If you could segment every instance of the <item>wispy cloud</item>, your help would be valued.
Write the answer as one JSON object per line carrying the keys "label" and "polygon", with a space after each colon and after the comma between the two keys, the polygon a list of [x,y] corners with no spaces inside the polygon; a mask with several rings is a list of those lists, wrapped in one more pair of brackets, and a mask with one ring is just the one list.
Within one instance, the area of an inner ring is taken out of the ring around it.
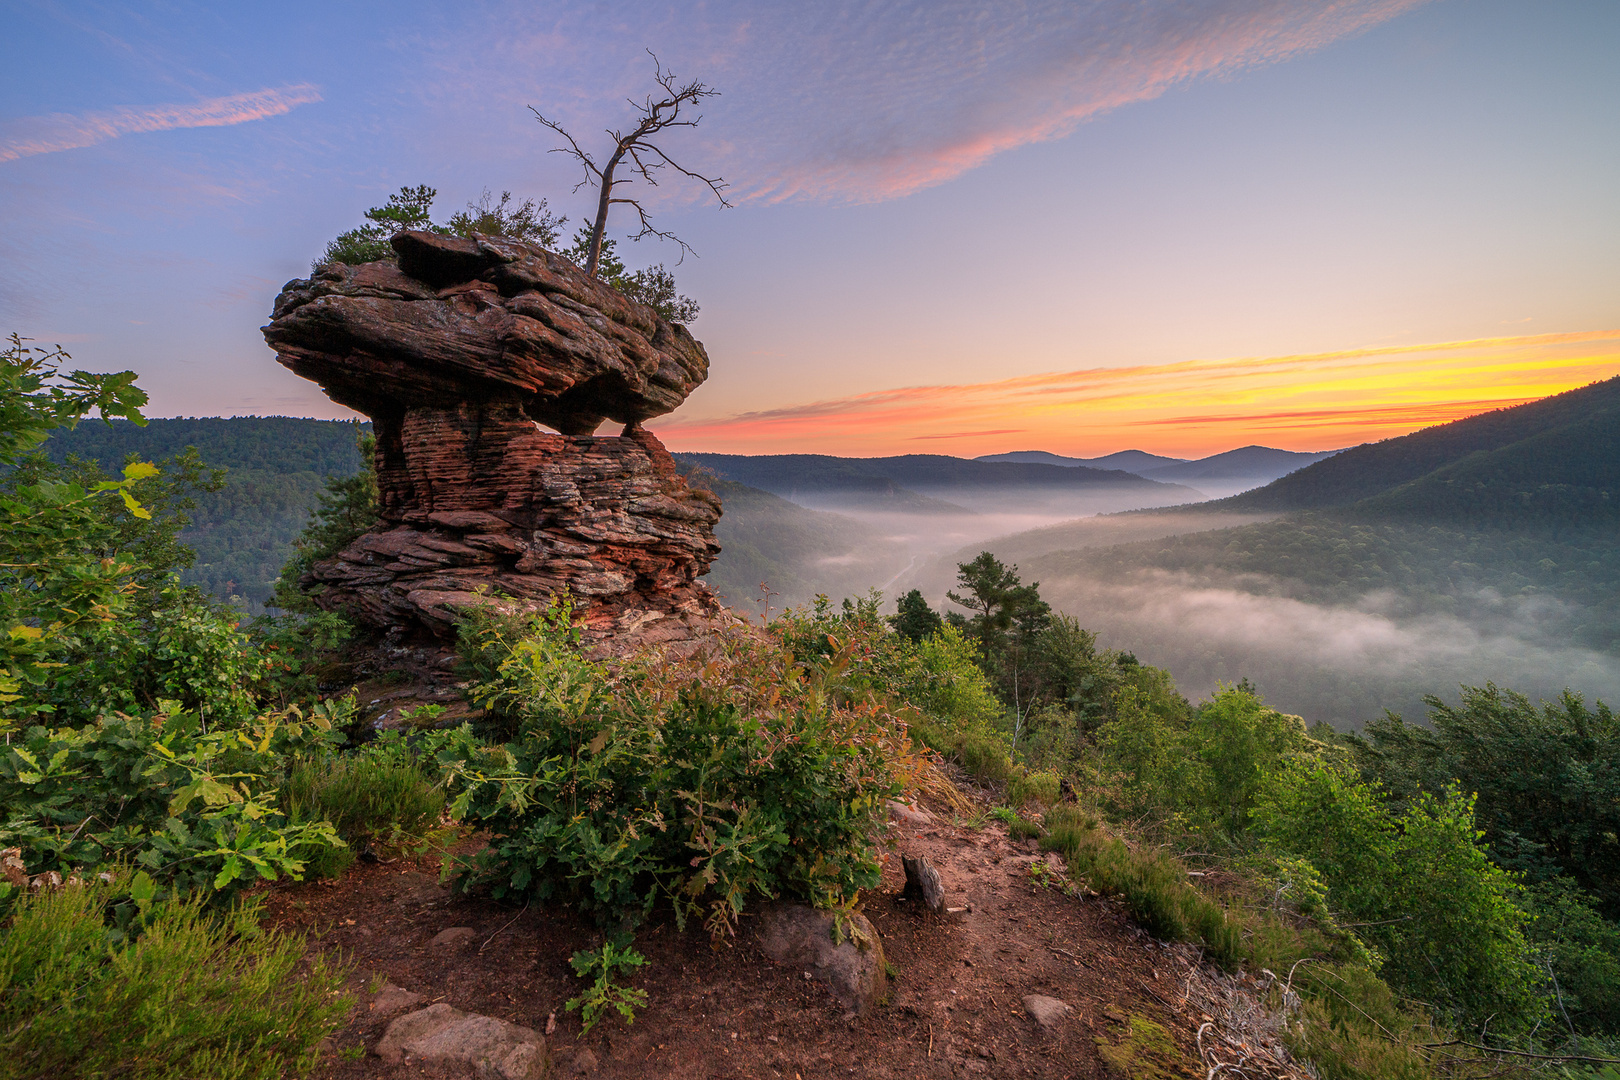
{"label": "wispy cloud", "polygon": [[299,106],[323,100],[318,88],[310,84],[298,84],[208,99],[196,103],[124,108],[81,114],[61,114],[24,118],[7,123],[0,133],[0,164],[35,155],[86,147],[131,134],[187,128],[228,126],[282,115]]}
{"label": "wispy cloud", "polygon": [[[534,105],[585,133],[622,122],[625,96],[640,97],[648,88],[647,42],[683,77],[701,77],[724,94],[706,105],[704,125],[680,138],[707,144],[699,156],[735,182],[730,193],[739,200],[880,202],[942,183],[1020,146],[1062,137],[1092,118],[1198,79],[1220,78],[1279,62],[1353,36],[1422,5],[1429,0],[1036,0],[837,0],[799,5],[720,0],[676,9],[612,1],[591,4],[493,5],[474,15],[455,8],[453,30],[430,35],[432,59],[418,89],[426,101],[461,123],[468,95]],[[681,198],[686,189],[671,184],[663,197]]]}
{"label": "wispy cloud", "polygon": [[751,101],[774,88],[769,111],[749,116],[748,153],[770,159],[773,168],[756,178],[742,196],[773,201],[798,198],[874,201],[900,196],[949,180],[1007,150],[1064,136],[1087,120],[1126,105],[1157,97],[1178,84],[1275,63],[1359,33],[1419,6],[1427,0],[1220,0],[1192,5],[1178,0],[1118,0],[1080,5],[1068,0],[1028,0],[1015,4],[985,4],[980,0],[930,0],[895,4],[844,3],[835,14],[819,5],[781,9],[750,21],[733,60]]}
{"label": "wispy cloud", "polygon": [[1620,329],[1342,350],[1333,352],[1056,372],[981,383],[904,387],[723,417],[697,418],[686,409],[656,427],[676,449],[781,452],[885,453],[917,439],[940,439],[958,454],[1025,448],[1002,445],[1015,432],[1030,447],[1087,455],[1133,447],[1191,457],[1252,442],[1261,432],[1269,444],[1294,449],[1327,449],[1391,436],[1495,408],[1512,406],[1620,373]]}

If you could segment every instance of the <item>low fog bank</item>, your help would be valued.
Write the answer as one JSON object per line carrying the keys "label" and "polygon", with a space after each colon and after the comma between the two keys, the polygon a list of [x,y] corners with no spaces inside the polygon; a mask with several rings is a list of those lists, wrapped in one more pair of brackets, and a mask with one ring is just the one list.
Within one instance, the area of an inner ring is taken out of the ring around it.
{"label": "low fog bank", "polygon": [[[998,487],[913,485],[909,490],[931,501],[938,513],[903,513],[898,516],[923,518],[969,516],[1010,519],[1006,525],[987,524],[974,530],[981,535],[990,536],[1100,514],[1111,514],[1130,510],[1184,505],[1212,498],[1207,491],[1178,485],[1160,484],[1151,486],[1111,485],[1074,489],[1028,486]],[[882,508],[854,493],[825,491],[795,492],[783,497],[810,509],[849,514],[882,513]],[[952,514],[952,510],[966,510],[966,514]]]}
{"label": "low fog bank", "polygon": [[1564,644],[1564,632],[1579,616],[1579,608],[1546,598],[1506,599],[1483,589],[1474,606],[1498,612],[1484,623],[1436,613],[1408,615],[1402,596],[1386,593],[1367,595],[1355,606],[1328,606],[1209,585],[1191,576],[1154,571],[1132,576],[1128,583],[1080,577],[1040,577],[1037,559],[1025,580],[1039,579],[1044,599],[1098,633],[1103,645],[1133,652],[1142,661],[1170,669],[1181,691],[1194,700],[1209,696],[1218,682],[1249,678],[1273,707],[1345,729],[1358,728],[1387,708],[1414,720],[1425,717],[1421,697],[1429,692],[1454,703],[1459,685],[1482,685],[1488,681],[1523,692],[1534,700],[1557,697],[1565,688],[1612,703],[1620,703],[1620,657]]}
{"label": "low fog bank", "polygon": [[1013,561],[1038,554],[1160,538],[1191,530],[1233,526],[1266,519],[1267,515],[1161,514],[1067,517],[1038,508],[1015,513],[920,514],[869,509],[834,503],[838,510],[810,509],[798,502],[799,516],[790,518],[757,498],[735,502],[716,530],[723,552],[706,580],[728,606],[757,615],[762,609],[762,581],[777,594],[771,602],[774,609],[808,604],[821,592],[836,600],[878,589],[891,601],[913,587],[940,598],[955,584],[956,565],[986,547]]}
{"label": "low fog bank", "polygon": [[724,551],[708,581],[732,608],[756,618],[762,613],[760,582],[769,583],[773,613],[825,593],[835,601],[880,588],[888,611],[908,589],[917,588],[938,608],[956,583],[956,565],[987,549],[1018,569],[1054,607],[1100,634],[1101,643],[1170,670],[1183,692],[1195,700],[1209,696],[1219,682],[1247,678],[1279,709],[1343,728],[1358,728],[1387,708],[1415,720],[1424,717],[1423,694],[1456,700],[1458,686],[1494,682],[1538,698],[1553,698],[1565,689],[1620,705],[1620,656],[1573,645],[1571,632],[1593,610],[1546,596],[1500,595],[1487,586],[1451,594],[1438,611],[1434,599],[1392,591],[1367,594],[1352,603],[1334,604],[1298,596],[1299,583],[1258,575],[1198,575],[1155,570],[1128,571],[1126,576],[1078,572],[1074,552],[1250,524],[1276,515],[1164,511],[1077,517],[1063,503],[1027,502],[1008,512],[918,514],[874,509],[818,499],[819,513],[766,496],[772,507],[739,501],[719,528]]}

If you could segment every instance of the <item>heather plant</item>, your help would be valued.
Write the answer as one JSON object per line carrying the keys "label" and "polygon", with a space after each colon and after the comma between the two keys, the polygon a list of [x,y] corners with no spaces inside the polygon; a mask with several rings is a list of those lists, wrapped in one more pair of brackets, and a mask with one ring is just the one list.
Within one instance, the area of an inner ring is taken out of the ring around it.
{"label": "heather plant", "polygon": [[324,957],[307,958],[303,939],[260,929],[260,904],[251,901],[224,913],[208,909],[202,895],[162,900],[151,882],[124,872],[20,897],[0,941],[0,1076],[114,1076],[153,1080],[184,1076],[261,1080],[304,1074],[314,1063],[320,1041],[339,1027],[353,1000],[341,993],[345,976]]}
{"label": "heather plant", "polygon": [[930,748],[953,757],[980,782],[1004,784],[1014,775],[1010,749],[1011,723],[979,661],[977,648],[957,627],[946,625],[920,641],[890,630],[889,621],[878,614],[882,596],[874,592],[863,598],[847,599],[837,609],[822,595],[809,609],[791,610],[771,626],[791,654],[817,664],[836,654],[844,657],[839,691],[853,699],[882,700],[905,717],[910,737]]}
{"label": "heather plant", "polygon": [[425,764],[398,733],[391,733],[350,752],[324,751],[293,762],[279,791],[279,805],[291,823],[329,822],[346,846],[316,844],[301,853],[308,859],[308,870],[320,877],[338,877],[359,855],[369,852],[382,859],[425,850],[442,834],[439,822],[445,803],[444,793]]}
{"label": "heather plant", "polygon": [[1021,808],[1032,806],[1049,806],[1059,801],[1061,794],[1061,779],[1056,772],[1027,772],[1015,777],[1008,786],[1007,797],[1009,804]]}
{"label": "heather plant", "polygon": [[487,884],[495,894],[570,899],[611,927],[636,922],[661,901],[671,904],[679,925],[698,917],[715,936],[734,932],[737,916],[749,902],[786,894],[829,908],[847,908],[878,881],[879,864],[869,836],[880,825],[885,801],[900,792],[908,759],[903,726],[881,704],[863,699],[843,682],[855,659],[847,648],[803,667],[776,643],[745,632],[720,637],[705,654],[681,661],[653,654],[628,659],[613,673],[579,652],[568,607],[560,603],[538,621],[530,635],[512,641],[499,621],[486,625],[478,654],[506,653],[493,678],[472,688],[473,697],[516,732],[505,745],[481,746],[468,728],[432,736],[458,819],[490,831],[490,847],[469,866],[463,885]]}

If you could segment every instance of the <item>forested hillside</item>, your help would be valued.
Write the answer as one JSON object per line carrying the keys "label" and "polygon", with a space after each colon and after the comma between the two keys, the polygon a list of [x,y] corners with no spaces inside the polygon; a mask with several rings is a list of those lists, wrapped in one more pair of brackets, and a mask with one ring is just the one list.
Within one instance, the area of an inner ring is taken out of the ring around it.
{"label": "forested hillside", "polygon": [[85,421],[72,430],[57,430],[40,448],[52,461],[65,462],[70,456],[99,461],[105,470],[115,472],[130,455],[162,464],[194,446],[205,468],[224,469],[223,484],[217,490],[195,489],[189,494],[196,504],[179,539],[197,553],[196,564],[181,572],[182,583],[195,585],[220,598],[240,597],[255,611],[270,597],[273,581],[292,554],[292,541],[303,527],[328,475],[350,476],[361,468],[356,435],[370,425],[285,417],[151,419],[144,428],[127,421]]}
{"label": "forested hillside", "polygon": [[765,611],[761,585],[769,586],[771,607],[776,611],[812,600],[818,592],[841,597],[864,592],[872,584],[884,580],[906,564],[902,549],[868,524],[843,515],[807,509],[767,492],[732,481],[711,481],[712,489],[722,498],[725,511],[715,530],[723,553],[704,580],[726,605],[745,613]]}
{"label": "forested hillside", "polygon": [[[1120,520],[1164,523],[1160,535],[1106,548],[1090,542],[1041,547],[1042,533],[1010,537],[991,545],[1037,575],[1066,610],[1173,671],[1182,684],[1203,687],[1242,677],[1254,679],[1286,709],[1357,727],[1387,708],[1414,713],[1424,694],[1497,678],[1548,696],[1566,687],[1612,697],[1620,684],[1620,382],[1611,380],[1568,393],[1350,450],[1239,497],[1167,511],[1123,515]],[[1234,513],[1279,511],[1278,519],[1231,526]],[[1074,529],[1047,530],[1053,542]]]}
{"label": "forested hillside", "polygon": [[1360,520],[1423,521],[1478,528],[1547,529],[1554,533],[1583,532],[1599,526],[1611,529],[1620,521],[1620,406],[1490,451],[1479,451],[1400,487],[1354,504],[1350,512]]}
{"label": "forested hillside", "polygon": [[[1397,438],[1358,446],[1284,477],[1263,488],[1220,501],[1220,510],[1298,510],[1345,506],[1392,490],[1479,452],[1491,452],[1568,426],[1591,423],[1600,414],[1620,408],[1620,381],[1618,377],[1520,406],[1492,411]],[[1583,471],[1573,456],[1549,456],[1541,458],[1555,473],[1541,478],[1541,483],[1561,483],[1558,470],[1574,469],[1577,476]],[[1587,452],[1614,461],[1620,448],[1613,439],[1587,446]]]}

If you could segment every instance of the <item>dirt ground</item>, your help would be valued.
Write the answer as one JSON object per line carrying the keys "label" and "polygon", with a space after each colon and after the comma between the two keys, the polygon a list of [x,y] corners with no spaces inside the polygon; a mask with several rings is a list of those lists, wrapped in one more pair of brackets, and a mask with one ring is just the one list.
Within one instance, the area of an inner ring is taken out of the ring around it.
{"label": "dirt ground", "polygon": [[[863,900],[893,971],[888,1002],[860,1018],[847,1015],[828,990],[797,967],[771,962],[760,950],[747,913],[737,938],[715,948],[700,927],[678,933],[670,920],[655,920],[636,935],[636,946],[650,962],[627,981],[650,995],[630,1026],[610,1015],[581,1039],[579,1015],[563,1008],[580,987],[567,962],[573,952],[601,944],[594,925],[567,908],[518,906],[453,896],[438,881],[438,861],[358,865],[340,882],[291,884],[269,891],[267,922],[311,935],[313,948],[338,951],[352,963],[356,1009],[313,1075],[325,1078],[451,1076],[410,1063],[389,1067],[370,1053],[394,1015],[378,1015],[375,991],[386,981],[423,996],[417,1009],[439,1001],[543,1031],[554,1014],[555,1030],[549,1041],[557,1076],[714,1078],[931,1077],[1203,1077],[1216,1065],[1242,1062],[1243,1075],[1303,1076],[1259,1045],[1254,1032],[1267,1024],[1249,976],[1227,977],[1199,964],[1196,950],[1155,942],[1131,923],[1117,903],[1065,884],[1057,857],[1039,854],[1033,841],[1014,842],[997,822],[976,829],[938,813],[932,826],[894,827],[882,886]],[[970,909],[936,916],[902,899],[901,854],[927,856],[939,870],[950,906]],[[1053,1031],[1042,1031],[1021,1003],[1030,993],[1059,998],[1074,1009]],[[458,943],[430,945],[435,935],[456,926],[475,932]]]}

